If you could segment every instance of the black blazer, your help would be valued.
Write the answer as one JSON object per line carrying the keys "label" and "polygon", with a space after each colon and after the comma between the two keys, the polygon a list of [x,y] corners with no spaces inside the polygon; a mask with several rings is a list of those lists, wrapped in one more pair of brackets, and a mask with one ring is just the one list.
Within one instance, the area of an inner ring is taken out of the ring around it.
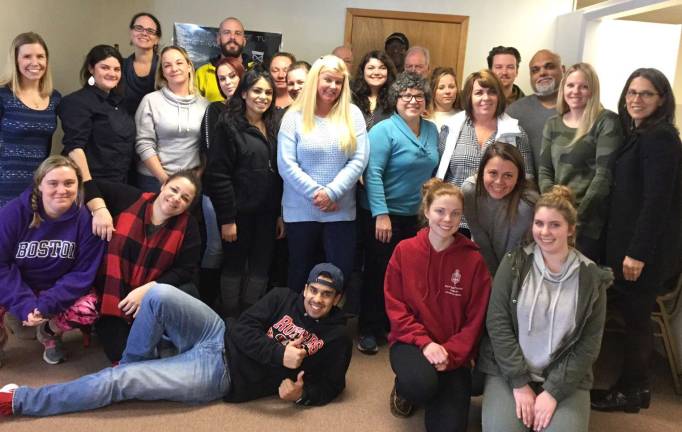
{"label": "black blazer", "polygon": [[[662,283],[675,276],[682,270],[682,144],[678,132],[672,125],[665,123],[640,131],[634,131],[625,138],[625,144],[612,154],[611,165],[613,183],[607,228],[606,261],[612,268],[619,285],[629,290],[644,292],[659,292]],[[623,281],[622,263],[625,256],[642,261],[646,264],[639,279],[634,282]]]}

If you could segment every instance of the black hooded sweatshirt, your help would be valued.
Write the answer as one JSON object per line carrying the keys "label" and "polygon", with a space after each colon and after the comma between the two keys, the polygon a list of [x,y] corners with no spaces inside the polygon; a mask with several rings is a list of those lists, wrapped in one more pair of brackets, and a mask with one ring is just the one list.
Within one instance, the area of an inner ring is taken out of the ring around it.
{"label": "black hooded sweatshirt", "polygon": [[[306,314],[303,295],[283,287],[272,290],[262,299],[242,314],[236,322],[228,323],[225,335],[225,345],[231,380],[231,388],[223,400],[230,402],[240,402],[277,394],[281,381],[287,377],[295,381],[299,372],[304,371],[304,391],[297,403],[303,405],[323,405],[334,399],[345,387],[345,376],[351,359],[352,343],[346,329],[346,316],[340,309],[334,306],[328,315],[316,320]],[[283,358],[286,344],[296,339],[303,334],[302,347],[308,352],[299,369],[289,369],[283,366]]]}

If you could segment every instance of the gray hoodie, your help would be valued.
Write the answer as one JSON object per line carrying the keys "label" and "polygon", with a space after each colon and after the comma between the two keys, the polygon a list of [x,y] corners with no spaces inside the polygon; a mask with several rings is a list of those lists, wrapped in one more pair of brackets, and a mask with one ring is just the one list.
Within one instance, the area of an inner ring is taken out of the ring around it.
{"label": "gray hoodie", "polygon": [[553,357],[556,350],[563,345],[564,338],[575,330],[576,324],[575,318],[577,309],[580,260],[575,250],[571,249],[559,273],[552,273],[546,266],[538,246],[534,245],[533,264],[523,283],[523,288],[518,295],[517,314],[519,329],[519,343],[533,381],[543,382],[542,373]]}
{"label": "gray hoodie", "polygon": [[198,167],[200,163],[201,123],[209,102],[198,94],[186,96],[177,96],[166,87],[163,88],[144,96],[136,112],[135,119],[137,129],[136,142],[136,151],[140,158],[137,167],[138,172],[147,176],[153,176],[143,162],[153,156],[158,157],[164,170],[169,175],[181,170]]}

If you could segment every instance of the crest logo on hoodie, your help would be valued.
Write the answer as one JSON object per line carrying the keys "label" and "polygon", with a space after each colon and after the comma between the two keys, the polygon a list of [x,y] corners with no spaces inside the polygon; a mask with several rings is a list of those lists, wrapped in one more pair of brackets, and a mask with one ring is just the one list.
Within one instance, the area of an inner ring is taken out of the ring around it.
{"label": "crest logo on hoodie", "polygon": [[452,275],[450,280],[452,284],[445,284],[444,288],[444,292],[447,294],[459,297],[461,297],[463,289],[459,284],[461,280],[462,276],[460,269],[455,269]]}

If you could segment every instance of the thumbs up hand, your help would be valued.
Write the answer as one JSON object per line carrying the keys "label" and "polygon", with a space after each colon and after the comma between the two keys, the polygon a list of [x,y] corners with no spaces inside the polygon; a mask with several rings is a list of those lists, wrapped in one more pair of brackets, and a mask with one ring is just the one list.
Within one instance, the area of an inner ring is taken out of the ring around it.
{"label": "thumbs up hand", "polygon": [[305,349],[301,347],[303,340],[303,336],[301,335],[294,340],[290,342],[286,345],[283,360],[283,366],[290,369],[295,369],[299,368],[301,364],[307,353]]}
{"label": "thumbs up hand", "polygon": [[295,382],[288,378],[284,379],[281,383],[279,387],[279,395],[280,399],[288,401],[294,402],[301,398],[303,393],[304,380],[303,382],[304,371],[300,371]]}

